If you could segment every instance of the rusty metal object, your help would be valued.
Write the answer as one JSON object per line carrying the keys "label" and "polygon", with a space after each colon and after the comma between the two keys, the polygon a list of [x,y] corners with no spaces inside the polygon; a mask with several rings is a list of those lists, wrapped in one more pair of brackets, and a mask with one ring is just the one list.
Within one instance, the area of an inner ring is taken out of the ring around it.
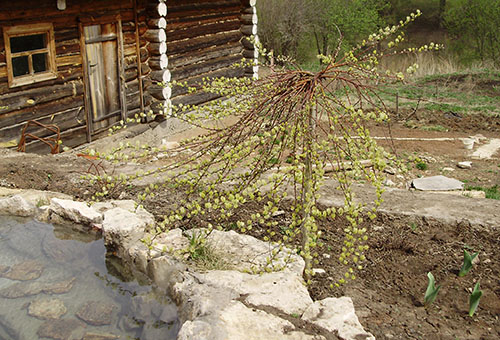
{"label": "rusty metal object", "polygon": [[105,169],[103,165],[102,166],[103,161],[96,156],[91,156],[86,154],[78,153],[77,156],[85,159],[91,163],[87,171],[88,174],[92,174],[97,176],[101,176],[101,172],[98,170],[100,170],[105,174],[107,174]]}
{"label": "rusty metal object", "polygon": [[[36,121],[30,119],[25,125],[22,131],[21,137],[18,146],[18,152],[25,152],[27,139],[29,138],[40,141],[45,144],[49,146],[51,150],[51,154],[59,154],[60,129],[55,125],[46,125]],[[52,137],[47,137],[45,138],[39,137],[33,134],[26,132],[29,126],[33,126],[33,125],[41,127],[50,131],[57,136],[56,138]]]}

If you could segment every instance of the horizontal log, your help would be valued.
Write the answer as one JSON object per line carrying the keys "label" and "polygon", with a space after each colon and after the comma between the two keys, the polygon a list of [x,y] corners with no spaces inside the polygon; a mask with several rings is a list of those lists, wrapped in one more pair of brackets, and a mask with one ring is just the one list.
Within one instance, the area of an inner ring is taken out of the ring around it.
{"label": "horizontal log", "polygon": [[166,54],[162,54],[164,55],[151,57],[148,61],[148,65],[150,66],[152,70],[162,70],[167,68],[169,64],[169,60]]}
{"label": "horizontal log", "polygon": [[176,54],[182,54],[180,53],[190,52],[213,46],[221,45],[226,44],[232,42],[238,41],[242,38],[241,32],[237,31],[233,31],[231,32],[224,32],[215,34],[210,36],[202,37],[195,38],[184,41],[180,41],[174,42],[168,44],[168,49],[167,54],[169,57]]}
{"label": "horizontal log", "polygon": [[255,6],[247,6],[249,7],[245,7],[242,11],[243,14],[257,14],[257,11]]}
{"label": "horizontal log", "polygon": [[155,86],[148,88],[148,93],[155,98],[159,100],[163,100],[168,99],[171,97],[172,93],[172,89],[169,87],[164,87]]}
{"label": "horizontal log", "polygon": [[60,84],[35,88],[19,92],[13,92],[0,95],[0,102],[2,105],[7,107],[0,110],[0,117],[1,119],[4,113],[31,107],[32,109],[37,105],[57,100],[65,97],[74,96],[80,93],[83,93],[83,83],[76,81],[72,81],[64,84]]}
{"label": "horizontal log", "polygon": [[211,59],[217,58],[225,56],[239,54],[243,49],[242,45],[238,42],[234,42],[226,44],[220,45],[196,51],[191,52],[186,54],[180,54],[173,56],[168,59],[170,68],[173,69],[198,63]]}
{"label": "horizontal log", "polygon": [[[244,75],[244,70],[240,68],[225,68],[221,69],[211,72],[205,73],[202,75],[187,79],[183,80],[187,82],[188,86],[195,86],[203,81],[203,78],[207,78],[211,79],[223,77],[229,78],[240,77]],[[174,97],[187,94],[188,90],[186,87],[174,86],[172,89],[172,97]]]}
{"label": "horizontal log", "polygon": [[35,107],[31,107],[18,110],[0,116],[0,129],[2,129],[22,124],[29,120],[40,119],[44,117],[49,117],[58,112],[65,112],[73,110],[79,110],[82,108],[80,119],[84,120],[85,116],[83,112],[83,94],[75,97],[68,97],[58,100],[38,105]]}
{"label": "horizontal log", "polygon": [[166,70],[152,71],[149,77],[153,81],[166,83],[170,81],[171,79],[171,73],[168,69],[164,69]]}
{"label": "horizontal log", "polygon": [[82,71],[81,67],[66,66],[58,67],[58,78],[34,84],[31,84],[13,88],[9,88],[7,78],[0,78],[0,93],[9,93],[20,92],[24,91],[29,90],[35,87],[48,87],[53,85],[62,84],[72,81],[76,80],[80,81],[82,77]]}
{"label": "horizontal log", "polygon": [[[48,116],[42,117],[34,120],[45,125],[54,125],[58,127],[61,132],[78,126],[86,125],[85,119],[85,115],[83,112],[83,107],[78,107],[59,112],[55,112]],[[15,139],[19,140],[21,136],[22,131],[26,124],[26,120],[21,123],[16,125],[1,129],[2,139],[9,141]],[[27,128],[27,132],[42,138],[53,134],[50,130],[34,125]]]}
{"label": "horizontal log", "polygon": [[228,67],[240,61],[241,59],[241,55],[231,55],[209,60],[205,62],[180,68],[172,69],[172,78],[177,81],[196,76],[219,69]]}
{"label": "horizontal log", "polygon": [[197,93],[195,94],[180,96],[173,99],[172,100],[172,104],[175,105],[183,104],[186,105],[198,105],[213,100],[220,98],[221,98],[221,96],[217,94],[211,93]]}
{"label": "horizontal log", "polygon": [[150,19],[147,22],[147,26],[150,28],[154,28],[152,29],[159,28],[166,29],[167,27],[167,21],[164,16],[160,18]]}
{"label": "horizontal log", "polygon": [[138,78],[138,75],[137,68],[129,68],[131,69],[127,69],[124,73],[126,83],[127,82],[129,82],[133,80]]}
{"label": "horizontal log", "polygon": [[167,40],[166,33],[164,29],[148,29],[144,35],[143,34],[143,38],[151,42],[158,43],[164,42]]}
{"label": "horizontal log", "polygon": [[256,6],[256,2],[258,1],[255,0],[241,0],[241,4],[246,7],[250,6],[252,7]]}
{"label": "horizontal log", "polygon": [[147,49],[150,55],[158,55],[165,54],[167,51],[167,44],[166,42],[156,43],[152,42],[147,45]]}
{"label": "horizontal log", "polygon": [[140,59],[141,63],[145,63],[148,59],[150,56],[149,52],[147,48],[140,48]]}
{"label": "horizontal log", "polygon": [[221,32],[238,30],[242,24],[238,20],[234,19],[235,20],[220,22],[214,22],[202,25],[198,24],[198,25],[194,27],[190,27],[180,28],[173,30],[167,30],[167,42],[170,43],[179,40],[202,36],[209,35]]}
{"label": "horizontal log", "polygon": [[242,54],[244,58],[249,59],[257,59],[259,57],[259,53],[258,50],[253,50],[245,49]]}
{"label": "horizontal log", "polygon": [[245,25],[241,26],[241,29],[240,29],[243,35],[248,36],[256,35],[257,33],[257,25]]}
{"label": "horizontal log", "polygon": [[125,83],[126,94],[127,96],[132,93],[136,93],[139,92],[139,83],[138,79],[135,79],[131,81]]}
{"label": "horizontal log", "polygon": [[246,14],[248,13],[243,13],[241,16],[241,20],[242,24],[249,25],[257,25],[258,23],[258,17],[256,13]]}
{"label": "horizontal log", "polygon": [[[248,50],[252,50],[255,49],[255,45],[251,42],[247,36],[243,36],[243,39],[242,37],[241,42],[244,48]],[[257,40],[258,38],[258,36],[254,36],[256,37]]]}

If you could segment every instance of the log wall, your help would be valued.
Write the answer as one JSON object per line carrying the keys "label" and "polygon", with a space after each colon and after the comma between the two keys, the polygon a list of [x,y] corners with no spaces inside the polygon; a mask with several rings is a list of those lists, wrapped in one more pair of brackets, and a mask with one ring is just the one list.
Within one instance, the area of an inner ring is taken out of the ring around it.
{"label": "log wall", "polygon": [[[256,23],[255,0],[95,0],[91,1],[75,0],[66,0],[66,10],[57,11],[56,0],[25,0],[20,1],[0,1],[0,148],[18,142],[23,127],[28,120],[36,120],[45,124],[54,124],[61,127],[63,144],[71,146],[84,143],[88,136],[85,106],[86,91],[80,42],[79,21],[82,16],[93,18],[111,18],[120,13],[122,25],[126,114],[132,116],[142,110],[157,110],[172,103],[197,104],[214,99],[214,95],[188,95],[184,88],[170,88],[170,80],[186,81],[191,84],[199,81],[204,77],[256,76],[256,68],[236,69],[230,66],[244,58],[256,58],[255,50],[245,37],[256,33]],[[31,24],[32,23],[53,23],[56,49],[57,78],[24,86],[9,88],[2,27]],[[38,129],[33,132],[40,137],[49,136],[48,132]],[[42,143],[33,143],[33,149]],[[161,81],[168,86],[158,86]]]}
{"label": "log wall", "polygon": [[[71,146],[81,144],[86,141],[87,135],[84,96],[84,81],[82,59],[80,48],[79,17],[84,16],[100,18],[119,14],[122,22],[125,89],[128,115],[133,115],[141,110],[141,103],[137,57],[138,51],[142,60],[147,60],[146,40],[139,39],[140,49],[137,49],[136,34],[142,35],[146,34],[146,7],[145,0],[139,0],[134,4],[135,0],[98,0],[88,1],[66,0],[67,8],[63,11],[57,10],[56,0],[25,0],[21,1],[0,1],[0,145],[14,144],[19,140],[22,128],[28,120],[36,120],[45,124],[54,124],[61,128],[63,144]],[[33,23],[53,23],[56,49],[57,79],[17,87],[9,88],[7,73],[6,59],[2,28],[8,26],[32,24]],[[46,137],[49,133],[40,129],[32,130],[39,137]],[[32,148],[37,148],[41,143],[33,143]],[[137,14],[133,13],[136,8]]]}
{"label": "log wall", "polygon": [[[237,76],[244,76],[244,70],[231,68],[231,65],[241,60],[245,49],[242,44],[243,34],[241,30],[242,26],[242,15],[247,6],[243,0],[168,0],[166,37],[168,65],[168,77],[177,81],[185,81],[189,84],[193,84],[199,81],[204,77]],[[187,94],[185,88],[175,87],[166,91],[167,106],[170,101],[174,104],[197,104],[216,98],[216,95],[198,94]]]}

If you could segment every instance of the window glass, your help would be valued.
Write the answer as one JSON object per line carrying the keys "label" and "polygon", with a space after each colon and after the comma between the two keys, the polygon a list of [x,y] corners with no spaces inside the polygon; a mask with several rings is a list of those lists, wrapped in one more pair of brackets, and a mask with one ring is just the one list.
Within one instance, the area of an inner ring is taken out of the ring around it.
{"label": "window glass", "polygon": [[47,53],[40,53],[38,54],[33,54],[32,58],[34,74],[35,73],[47,71],[48,67],[47,65],[48,55]]}
{"label": "window glass", "polygon": [[16,53],[35,50],[39,49],[43,49],[47,47],[46,38],[46,34],[37,34],[35,35],[29,35],[23,36],[11,37],[10,40],[11,53]]}
{"label": "window glass", "polygon": [[25,75],[29,74],[29,67],[28,56],[19,56],[21,57],[16,57],[12,58],[13,73],[14,77]]}

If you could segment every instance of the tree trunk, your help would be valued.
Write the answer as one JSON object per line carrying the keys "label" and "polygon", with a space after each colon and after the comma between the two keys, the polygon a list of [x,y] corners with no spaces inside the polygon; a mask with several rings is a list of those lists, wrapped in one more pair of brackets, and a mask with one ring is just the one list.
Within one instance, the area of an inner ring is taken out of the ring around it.
{"label": "tree trunk", "polygon": [[439,0],[439,8],[438,13],[439,27],[442,28],[444,27],[444,14],[446,7],[446,0]]}
{"label": "tree trunk", "polygon": [[305,267],[303,275],[306,282],[311,279],[312,261],[312,256],[310,251],[311,231],[308,227],[308,222],[311,217],[311,209],[313,204],[314,196],[312,181],[312,144],[314,140],[315,128],[316,109],[314,106],[309,109],[308,118],[309,123],[308,126],[309,131],[306,132],[306,139],[305,144],[307,149],[305,151],[306,153],[304,163],[303,185],[302,202],[303,200],[302,209],[302,220],[301,227],[302,240],[301,244],[302,248],[303,256],[305,263]]}

